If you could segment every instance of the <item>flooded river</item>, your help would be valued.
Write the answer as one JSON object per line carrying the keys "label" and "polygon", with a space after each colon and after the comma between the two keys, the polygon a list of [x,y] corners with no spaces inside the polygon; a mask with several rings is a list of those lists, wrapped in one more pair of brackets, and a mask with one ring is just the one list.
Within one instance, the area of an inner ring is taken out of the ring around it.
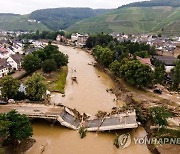
{"label": "flooded river", "polygon": [[[81,112],[85,112],[91,114],[95,114],[100,110],[107,111],[111,109],[112,107],[116,106],[115,97],[116,99],[115,95],[106,92],[106,89],[109,89],[114,87],[114,85],[112,81],[109,77],[109,76],[104,73],[101,72],[96,69],[91,65],[87,64],[91,64],[95,61],[94,60],[91,55],[90,55],[79,49],[75,49],[68,47],[64,46],[60,46],[60,50],[64,53],[69,55],[69,60],[67,82],[66,88],[65,92],[66,96],[65,98],[61,98],[61,94],[55,94],[53,98],[52,97],[52,102],[59,103],[59,102],[69,107],[74,108]],[[72,76],[77,78],[77,83],[74,82],[72,85],[72,80],[71,80]]]}
{"label": "flooded river", "polygon": [[[113,82],[106,73],[101,72],[96,69],[91,65],[95,60],[90,55],[83,51],[78,49],[74,49],[70,47],[62,46],[58,46],[63,53],[68,54],[69,58],[67,82],[65,93],[65,98],[60,94],[54,94],[51,101],[56,104],[61,103],[71,108],[75,108],[82,113],[85,112],[94,115],[100,110],[106,111],[110,111],[112,107],[117,106],[123,106],[123,101],[116,102],[116,98],[114,94],[109,93],[105,90],[115,87]],[[38,154],[42,153],[47,154],[125,154],[123,153],[132,154],[148,154],[150,153],[146,146],[147,145],[142,145],[134,144],[133,139],[135,137],[144,137],[146,134],[143,128],[140,127],[136,129],[129,131],[131,135],[132,139],[132,143],[128,148],[124,149],[118,149],[113,145],[113,141],[115,136],[115,132],[111,132],[101,133],[87,133],[87,135],[84,139],[80,139],[78,132],[65,128],[57,124],[51,126],[49,123],[41,121],[34,121],[33,124],[34,138],[36,139],[36,143],[34,145],[31,149],[27,151],[27,154]],[[77,77],[77,83],[72,83],[71,77]],[[116,132],[117,133],[125,133],[125,131],[120,130]]]}

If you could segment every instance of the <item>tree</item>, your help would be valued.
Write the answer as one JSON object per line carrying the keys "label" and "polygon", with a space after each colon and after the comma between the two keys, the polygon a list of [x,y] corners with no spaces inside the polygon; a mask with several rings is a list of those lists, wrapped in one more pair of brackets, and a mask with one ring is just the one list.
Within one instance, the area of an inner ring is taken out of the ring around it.
{"label": "tree", "polygon": [[114,75],[119,76],[119,71],[121,64],[120,66],[120,62],[119,62],[116,60],[110,64],[110,69],[113,73]]}
{"label": "tree", "polygon": [[6,139],[9,135],[9,128],[11,124],[9,121],[7,121],[5,114],[0,114],[0,138],[2,139]]}
{"label": "tree", "polygon": [[26,115],[22,115],[18,113],[14,110],[4,114],[0,114],[0,131],[1,129],[0,137],[4,137],[3,138],[11,143],[16,145],[18,142],[19,141],[25,141],[23,140],[27,139],[32,136],[32,127],[30,122],[27,116]]}
{"label": "tree", "polygon": [[26,57],[25,55],[22,66],[28,73],[31,73],[39,69],[41,65],[41,61],[38,57],[33,55],[34,54],[28,54]]}
{"label": "tree", "polygon": [[155,68],[154,75],[154,82],[156,83],[163,84],[164,82],[166,73],[164,64],[162,64],[160,65]]}
{"label": "tree", "polygon": [[42,65],[42,68],[45,73],[49,73],[53,71],[56,71],[57,70],[57,66],[56,62],[52,59],[48,59],[50,60],[45,60]]}
{"label": "tree", "polygon": [[128,60],[128,61],[124,63],[125,64],[120,67],[120,75],[123,79],[129,83],[129,84],[134,85],[141,88],[143,87],[147,87],[148,85],[152,83],[152,75],[153,73],[151,69],[148,65],[141,64],[138,60]]}
{"label": "tree", "polygon": [[33,51],[33,55],[37,57],[42,61],[46,60],[47,59],[47,55],[45,53],[43,49],[39,49],[41,50],[38,50],[34,52]]}
{"label": "tree", "polygon": [[67,66],[68,62],[68,56],[60,52],[59,53],[53,54],[52,53],[52,57],[51,55],[52,59],[54,59],[54,60],[56,63],[58,68],[62,67],[63,66]]}
{"label": "tree", "polygon": [[100,63],[106,67],[110,67],[108,66],[112,63],[114,59],[114,55],[113,51],[112,51],[108,48],[103,48],[101,55],[100,56],[100,60],[99,58]]}
{"label": "tree", "polygon": [[39,74],[34,73],[32,76],[33,77],[30,77],[26,83],[26,94],[28,98],[32,101],[38,101],[42,100],[46,93],[46,86],[43,81],[43,77]]}
{"label": "tree", "polygon": [[102,52],[103,49],[104,48],[98,45],[93,49],[93,53],[94,55],[97,59],[98,61],[100,58],[100,56]]}
{"label": "tree", "polygon": [[176,66],[174,67],[173,74],[173,88],[174,90],[178,90],[180,82],[180,61],[179,59],[176,63]]}
{"label": "tree", "polygon": [[149,56],[149,55],[147,51],[143,51],[139,52],[135,52],[134,55],[137,56],[141,57],[142,58],[148,58]]}
{"label": "tree", "polygon": [[96,37],[92,35],[93,36],[89,36],[86,42],[86,47],[89,48],[93,48],[96,44]]}
{"label": "tree", "polygon": [[163,126],[163,127],[168,125],[167,118],[172,117],[173,115],[171,112],[167,111],[165,107],[153,107],[151,108],[150,109],[150,115],[152,119],[152,120],[156,125]]}
{"label": "tree", "polygon": [[50,45],[52,44],[50,42],[44,49],[44,51],[47,57],[48,57],[53,54],[59,53],[58,47],[54,45]]}
{"label": "tree", "polygon": [[113,48],[116,48],[114,50],[115,54],[115,58],[118,59],[119,59],[122,54],[126,52],[125,46],[121,45],[117,45]]}
{"label": "tree", "polygon": [[1,91],[1,93],[3,98],[8,99],[13,98],[17,95],[19,87],[20,87],[20,82],[12,77],[11,76],[7,76],[3,78],[1,82],[1,88],[2,86]]}
{"label": "tree", "polygon": [[105,48],[98,45],[93,49],[93,52],[99,62],[106,67],[107,67],[112,63],[114,59],[114,55],[113,51],[112,51],[108,48],[107,47]]}
{"label": "tree", "polygon": [[89,48],[92,48],[96,46],[97,45],[104,46],[102,47],[108,46],[109,42],[112,42],[114,40],[113,37],[107,34],[102,34],[104,33],[100,34],[94,35],[89,36],[89,37],[86,42],[86,46]]}

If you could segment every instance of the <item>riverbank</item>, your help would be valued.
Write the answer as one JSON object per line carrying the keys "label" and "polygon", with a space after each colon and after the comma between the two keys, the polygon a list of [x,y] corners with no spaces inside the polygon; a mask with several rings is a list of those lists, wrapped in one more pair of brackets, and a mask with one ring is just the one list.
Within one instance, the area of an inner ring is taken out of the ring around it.
{"label": "riverbank", "polygon": [[31,148],[36,141],[34,139],[30,138],[20,143],[15,147],[11,147],[13,146],[11,145],[4,147],[3,146],[4,151],[3,149],[4,153],[2,154],[23,154],[24,153]]}
{"label": "riverbank", "polygon": [[[53,72],[49,73],[45,73],[41,70],[38,70],[33,73],[38,73],[42,75],[44,77],[44,81],[47,86],[47,89],[51,92],[55,92],[64,94],[65,92],[66,79],[68,72],[68,67],[66,66],[63,67]],[[20,79],[24,84],[27,81],[28,77],[32,75],[33,74],[28,74]]]}
{"label": "riverbank", "polygon": [[[111,91],[116,95],[117,99],[121,99],[125,102],[127,106],[132,106],[136,109],[140,109],[140,113],[136,113],[139,121],[145,129],[148,134],[147,137],[150,138],[154,137],[159,138],[167,137],[178,138],[180,134],[180,128],[177,128],[178,126],[169,127],[169,131],[165,129],[164,128],[164,132],[159,133],[159,129],[153,130],[150,129],[150,125],[148,112],[150,107],[158,106],[162,106],[166,105],[169,110],[174,113],[175,117],[178,118],[180,117],[180,109],[177,104],[179,104],[169,100],[160,98],[160,97],[144,90],[137,89],[131,86],[126,83],[121,79],[115,76],[107,69],[101,66],[100,64],[96,63],[94,66],[98,69],[108,74],[115,83],[115,88]],[[178,151],[177,145],[171,145],[165,144],[160,146],[151,144],[147,144],[148,147],[151,152],[157,154],[161,152],[162,151],[168,154],[169,150],[168,148],[166,147],[177,148],[177,149],[173,151]],[[141,120],[145,120],[146,121],[141,121]],[[175,129],[174,131],[172,130]]]}
{"label": "riverbank", "polygon": [[65,92],[66,79],[68,72],[68,68],[69,67],[65,66],[55,72],[53,72],[49,74],[43,74],[44,78],[45,76],[45,81],[48,87],[48,90],[52,92],[56,92],[64,94]]}
{"label": "riverbank", "polygon": [[[178,103],[172,101],[167,99],[162,98],[157,95],[152,93],[145,90],[141,90],[133,87],[129,85],[122,80],[114,76],[109,70],[104,68],[98,64],[96,62],[95,68],[96,68],[101,71],[106,73],[112,80],[115,84],[114,88],[112,88],[112,93],[116,95],[117,101],[120,100],[125,102],[127,106],[131,105],[132,106],[135,108],[138,108],[140,112],[139,115],[138,119],[142,119],[140,121],[140,123],[143,118],[148,119],[148,112],[150,107],[158,106],[162,106],[166,105],[170,111],[174,113],[177,119],[178,118],[179,118],[180,109],[179,111]],[[143,125],[147,132],[149,137],[152,137],[152,135],[150,131],[150,126],[148,126],[148,121],[143,121],[145,122]],[[147,145],[150,150],[157,153],[157,151],[154,145]],[[83,49],[83,51],[89,54],[89,55],[93,54],[89,51],[85,49]],[[82,50],[80,49],[76,48],[78,50]],[[171,96],[167,97],[170,98],[170,97]],[[177,99],[172,99],[175,100]]]}

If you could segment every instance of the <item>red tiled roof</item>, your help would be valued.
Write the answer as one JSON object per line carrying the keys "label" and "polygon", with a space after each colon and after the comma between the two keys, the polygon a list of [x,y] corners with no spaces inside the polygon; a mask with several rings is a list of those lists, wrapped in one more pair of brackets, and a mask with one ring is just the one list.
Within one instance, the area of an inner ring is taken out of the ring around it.
{"label": "red tiled roof", "polygon": [[4,48],[0,48],[0,52],[6,53],[8,51]]}
{"label": "red tiled roof", "polygon": [[137,56],[137,59],[143,64],[152,66],[150,59],[151,58],[142,58]]}

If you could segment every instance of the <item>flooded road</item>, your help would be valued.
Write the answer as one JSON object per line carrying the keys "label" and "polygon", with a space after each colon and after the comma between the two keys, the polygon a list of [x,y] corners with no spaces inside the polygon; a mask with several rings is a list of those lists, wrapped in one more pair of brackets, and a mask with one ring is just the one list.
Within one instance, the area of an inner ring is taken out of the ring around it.
{"label": "flooded road", "polygon": [[[56,104],[61,103],[71,108],[75,108],[82,113],[85,112],[94,115],[100,110],[106,111],[110,111],[112,107],[119,105],[122,106],[124,102],[116,102],[116,98],[114,94],[109,94],[106,90],[114,87],[113,81],[106,74],[95,69],[92,65],[87,65],[94,62],[93,57],[83,51],[78,49],[74,49],[70,47],[62,46],[58,46],[63,53],[68,54],[69,58],[67,82],[65,93],[65,98],[60,94],[55,94],[52,98],[52,103]],[[115,132],[97,133],[87,133],[87,135],[84,139],[80,139],[79,133],[75,131],[62,127],[58,124],[51,126],[48,122],[36,121],[33,124],[34,138],[36,139],[36,143],[34,145],[26,154],[41,154],[39,153],[48,154],[125,154],[123,153],[132,154],[148,154],[150,153],[146,146],[147,145],[142,145],[134,144],[133,139],[135,137],[144,137],[146,134],[143,128],[140,127],[136,129],[129,131],[131,135],[132,139],[132,143],[128,148],[124,149],[118,149],[113,145],[113,141],[115,137]],[[77,83],[72,83],[71,77],[77,77]],[[125,133],[125,130],[119,130],[118,133]]]}

